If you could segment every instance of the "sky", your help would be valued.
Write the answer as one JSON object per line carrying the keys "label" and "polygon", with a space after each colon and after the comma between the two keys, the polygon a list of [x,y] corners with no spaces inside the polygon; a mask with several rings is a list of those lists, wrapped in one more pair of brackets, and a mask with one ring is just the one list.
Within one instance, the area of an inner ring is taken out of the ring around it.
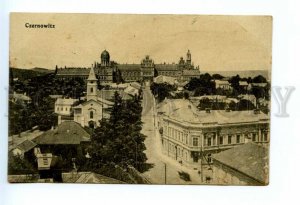
{"label": "sky", "polygon": [[[147,54],[157,63],[178,63],[180,56],[185,58],[188,48],[192,55],[192,62],[202,70],[209,71],[260,70],[270,70],[272,58],[272,16],[226,16],[192,15],[131,15],[109,14],[68,14],[12,13],[10,17],[10,67],[28,68],[40,67],[50,69],[54,69],[56,65],[60,67],[90,67],[95,61],[100,62],[100,54],[105,48],[110,54],[111,60],[121,63],[139,63]],[[26,28],[25,23],[36,24],[54,24],[56,28]]]}

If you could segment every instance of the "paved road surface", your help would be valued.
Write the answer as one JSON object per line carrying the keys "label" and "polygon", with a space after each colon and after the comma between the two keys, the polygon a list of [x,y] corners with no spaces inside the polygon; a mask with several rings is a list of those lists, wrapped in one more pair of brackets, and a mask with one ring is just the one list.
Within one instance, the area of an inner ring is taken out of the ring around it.
{"label": "paved road surface", "polygon": [[[143,100],[142,107],[143,105],[142,119],[143,123],[144,121],[142,133],[146,135],[145,145],[147,149],[145,152],[148,158],[147,163],[151,164],[154,166],[147,171],[143,173],[152,183],[157,184],[165,184],[165,164],[166,166],[166,173],[167,177],[166,178],[167,184],[197,184],[201,183],[201,179],[195,170],[188,169],[180,164],[174,160],[168,158],[161,153],[161,146],[158,133],[154,126],[154,112],[153,108],[154,102],[153,97],[149,88],[150,87],[146,87],[143,91]],[[192,181],[187,182],[183,180],[179,177],[178,171],[184,171],[189,173]]]}

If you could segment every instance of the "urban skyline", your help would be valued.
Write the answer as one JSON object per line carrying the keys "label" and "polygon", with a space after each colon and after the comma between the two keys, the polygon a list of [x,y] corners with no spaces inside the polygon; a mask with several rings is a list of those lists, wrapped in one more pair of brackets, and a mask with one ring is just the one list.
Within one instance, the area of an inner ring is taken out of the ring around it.
{"label": "urban skyline", "polygon": [[[221,71],[244,70],[271,70],[271,41],[272,24],[269,16],[202,16],[180,15],[145,15],[141,17],[136,15],[97,15],[81,14],[69,16],[65,14],[27,14],[25,19],[21,14],[15,14],[11,16],[10,59],[10,67],[28,68],[39,67],[50,69],[54,69],[56,65],[60,66],[81,67],[90,67],[92,62],[99,59],[98,53],[106,48],[112,54],[111,59],[119,63],[139,63],[146,55],[150,55],[155,63],[178,63],[179,58],[190,48],[195,67],[199,65],[201,70]],[[56,28],[40,29],[32,29],[25,26],[27,22],[39,24],[53,24]],[[16,35],[22,31],[22,36]],[[22,55],[25,51],[29,55]],[[25,45],[31,45],[30,49]]]}

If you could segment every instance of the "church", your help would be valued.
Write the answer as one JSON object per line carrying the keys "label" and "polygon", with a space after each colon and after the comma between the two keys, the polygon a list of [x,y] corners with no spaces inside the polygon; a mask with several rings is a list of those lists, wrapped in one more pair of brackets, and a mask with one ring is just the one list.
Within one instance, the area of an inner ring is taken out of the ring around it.
{"label": "church", "polygon": [[[108,108],[113,105],[113,102],[107,100],[99,96],[101,94],[97,88],[97,80],[95,73],[93,66],[90,70],[88,78],[86,79],[87,83],[86,98],[82,103],[78,103],[78,101],[74,101],[77,106],[69,105],[68,101],[58,98],[55,104],[55,111],[58,115],[58,125],[65,121],[72,119],[73,114],[73,120],[78,123],[83,127],[87,127],[94,128],[99,126],[99,121],[103,118],[108,118],[109,116],[108,112],[104,111]],[[57,112],[60,108],[63,110],[68,107],[69,107],[70,112],[66,113]],[[67,102],[65,103],[56,103],[58,102]]]}
{"label": "church", "polygon": [[100,97],[98,97],[97,83],[97,79],[94,70],[93,66],[90,70],[89,76],[87,80],[87,88],[86,101],[74,107],[73,106],[74,114],[74,121],[78,123],[82,126],[87,126],[93,128],[99,126],[99,121],[104,117],[108,117],[108,114],[103,111],[114,104],[113,103]]}

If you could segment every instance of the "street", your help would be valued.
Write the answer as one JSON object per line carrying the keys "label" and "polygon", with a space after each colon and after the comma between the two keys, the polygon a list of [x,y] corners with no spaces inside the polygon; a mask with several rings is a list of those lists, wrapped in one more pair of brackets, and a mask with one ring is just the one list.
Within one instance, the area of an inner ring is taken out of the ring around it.
{"label": "street", "polygon": [[[143,173],[153,184],[165,184],[165,180],[167,184],[201,184],[201,179],[196,170],[189,169],[183,166],[176,161],[162,154],[161,149],[161,145],[158,132],[155,128],[154,123],[154,99],[151,92],[150,88],[146,87],[143,91],[143,100],[142,104],[143,108],[142,116],[143,126],[142,133],[147,136],[145,142],[146,150],[145,152],[148,158],[147,163],[152,165],[153,167]],[[178,172],[183,171],[190,174],[191,181],[186,181],[180,178]]]}

